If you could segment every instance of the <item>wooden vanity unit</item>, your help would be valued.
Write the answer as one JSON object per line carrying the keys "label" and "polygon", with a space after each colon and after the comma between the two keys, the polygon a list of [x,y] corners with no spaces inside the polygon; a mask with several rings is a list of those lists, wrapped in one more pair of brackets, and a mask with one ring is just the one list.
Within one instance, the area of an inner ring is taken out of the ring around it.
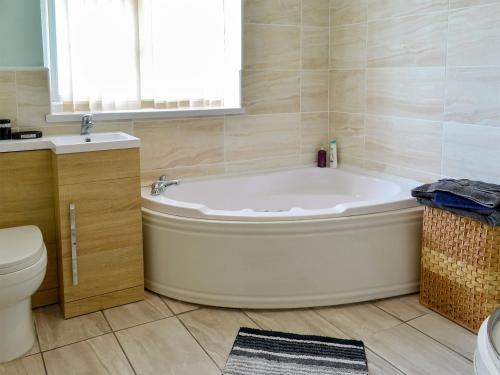
{"label": "wooden vanity unit", "polygon": [[[56,155],[52,154],[58,258],[60,301],[65,317],[71,317],[143,299],[144,284],[142,242],[142,223],[140,189],[139,148],[118,150]],[[73,216],[74,246],[72,250],[71,217]]]}
{"label": "wooden vanity unit", "polygon": [[32,302],[35,307],[59,302],[65,318],[71,317],[144,299],[144,289],[140,184],[139,147],[110,150],[59,154],[49,150],[0,152],[0,228],[24,225],[37,225],[42,231],[48,254],[47,273],[42,285],[33,297]]}

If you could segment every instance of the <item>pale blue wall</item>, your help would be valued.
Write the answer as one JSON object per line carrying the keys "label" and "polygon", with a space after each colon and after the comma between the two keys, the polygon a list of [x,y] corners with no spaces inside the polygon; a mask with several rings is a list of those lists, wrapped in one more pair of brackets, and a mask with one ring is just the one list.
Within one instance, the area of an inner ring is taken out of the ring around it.
{"label": "pale blue wall", "polygon": [[40,4],[40,0],[0,0],[0,67],[15,66],[43,66],[43,54],[41,25]]}

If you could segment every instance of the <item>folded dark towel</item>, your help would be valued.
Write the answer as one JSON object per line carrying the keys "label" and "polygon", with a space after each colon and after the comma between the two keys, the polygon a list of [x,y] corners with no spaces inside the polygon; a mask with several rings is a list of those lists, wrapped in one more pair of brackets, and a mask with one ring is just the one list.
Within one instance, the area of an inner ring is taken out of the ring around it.
{"label": "folded dark towel", "polygon": [[[417,198],[419,203],[430,207],[443,209],[461,216],[468,217],[478,221],[495,227],[500,225],[500,210],[490,209],[481,209],[480,211],[471,210],[467,210],[451,207],[444,206],[433,201],[429,199],[423,198]],[[489,213],[484,212],[487,210],[489,210]]]}
{"label": "folded dark towel", "polygon": [[434,194],[433,202],[440,206],[445,206],[451,208],[455,208],[467,210],[473,210],[477,212],[481,212],[485,214],[490,214],[495,209],[486,207],[467,198],[461,197],[448,192],[436,191],[435,196]]}
{"label": "folded dark towel", "polygon": [[436,191],[447,192],[459,197],[465,198],[482,206],[490,208],[500,208],[500,185],[491,184],[478,181],[473,181],[465,179],[456,180],[452,179],[442,179],[437,182],[423,185],[412,190],[412,194],[414,197],[434,200]]}
{"label": "folded dark towel", "polygon": [[478,181],[446,179],[442,179],[437,182],[420,186],[412,190],[412,196],[416,197],[420,203],[432,207],[444,209],[459,215],[469,217],[484,223],[494,226],[500,226],[500,185],[491,184]]}

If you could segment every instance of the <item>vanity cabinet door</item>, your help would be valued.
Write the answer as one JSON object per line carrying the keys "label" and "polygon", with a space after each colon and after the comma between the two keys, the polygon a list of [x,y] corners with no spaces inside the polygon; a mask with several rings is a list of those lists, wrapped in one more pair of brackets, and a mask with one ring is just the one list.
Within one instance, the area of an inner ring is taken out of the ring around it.
{"label": "vanity cabinet door", "polygon": [[[134,287],[143,284],[142,241],[141,204],[138,192],[140,182],[138,178],[127,178],[113,181],[93,182],[80,185],[66,185],[61,187],[59,192],[61,213],[66,212],[61,218],[61,249],[65,302],[69,302]],[[70,217],[70,204],[74,205],[76,232],[76,268],[78,279],[77,284],[73,286],[72,258]]]}
{"label": "vanity cabinet door", "polygon": [[[57,193],[56,210],[58,218],[59,250],[61,297],[65,317],[70,317],[142,299],[144,279],[143,274],[142,223],[140,188],[140,179],[138,169],[138,160],[129,160],[128,169],[137,164],[128,174],[123,171],[111,171],[115,167],[124,169],[127,165],[127,160],[123,160],[118,166],[111,159],[117,158],[113,151],[103,155],[96,155],[96,159],[100,161],[100,169],[94,174],[91,169],[86,173],[80,170],[77,177],[79,183],[57,184]],[[74,207],[74,219],[76,239],[76,257],[73,257],[70,206]],[[59,181],[75,181],[75,179],[66,179],[65,175],[76,172],[71,170],[65,173],[64,168],[59,170]],[[58,166],[71,165],[65,155],[57,156]],[[120,178],[102,179],[111,176],[116,176],[118,172]]]}

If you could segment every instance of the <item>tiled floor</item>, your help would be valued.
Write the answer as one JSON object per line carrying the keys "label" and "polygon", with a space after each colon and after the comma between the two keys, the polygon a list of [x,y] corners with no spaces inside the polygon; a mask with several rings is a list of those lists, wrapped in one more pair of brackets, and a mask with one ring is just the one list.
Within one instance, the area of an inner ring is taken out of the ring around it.
{"label": "tiled floor", "polygon": [[413,295],[366,303],[325,308],[278,311],[266,311],[208,308],[172,300],[147,292],[145,301],[127,305],[63,321],[58,306],[39,308],[34,311],[38,340],[32,351],[22,359],[0,365],[0,374],[66,375],[77,374],[198,375],[220,374],[238,329],[242,326],[345,338],[351,337],[363,340],[367,348],[370,374],[426,374],[453,375],[473,373],[472,360],[476,336],[418,304],[418,295]]}

